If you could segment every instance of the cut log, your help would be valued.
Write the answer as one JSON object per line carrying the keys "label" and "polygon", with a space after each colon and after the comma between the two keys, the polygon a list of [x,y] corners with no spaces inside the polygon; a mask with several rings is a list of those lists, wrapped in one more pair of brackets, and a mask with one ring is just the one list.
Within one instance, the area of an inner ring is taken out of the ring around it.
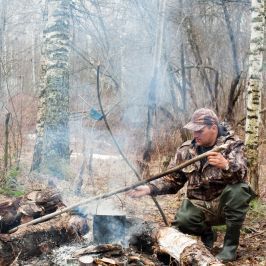
{"label": "cut log", "polygon": [[0,233],[7,233],[10,229],[19,225],[20,224],[21,214],[16,210],[19,208],[22,198],[10,198],[6,197],[6,198],[1,200],[0,205]]}
{"label": "cut log", "polygon": [[157,238],[158,246],[157,253],[164,253],[168,254],[183,266],[201,266],[206,265],[219,266],[224,265],[212,255],[208,249],[202,244],[191,238],[191,236],[184,234],[180,232],[174,228],[170,227],[160,228],[157,234]]}
{"label": "cut log", "polygon": [[22,227],[15,232],[11,234],[0,234],[0,265],[9,265],[17,257],[24,260],[30,258],[30,257],[39,255],[43,253],[49,253],[51,250],[53,248],[72,241],[79,240],[81,236],[88,232],[88,228],[87,221],[85,218],[78,216],[73,216],[66,214],[45,222],[39,224],[26,227]]}
{"label": "cut log", "polygon": [[158,224],[137,219],[132,219],[127,222],[129,223],[128,227],[131,233],[129,240],[129,244],[139,250],[150,254],[155,252],[158,256],[158,257],[163,254],[167,254],[171,261],[171,265],[175,265],[174,260],[177,266],[178,265],[186,266],[191,265],[195,266],[200,265],[200,266],[207,265],[217,266],[224,265],[217,260],[203,244],[203,243],[192,238],[192,236],[184,234],[172,227],[159,227]]}
{"label": "cut log", "polygon": [[61,207],[65,207],[62,201],[60,193],[55,189],[47,188],[42,190],[32,191],[22,197],[16,198],[11,198],[7,197],[1,200],[0,205],[0,233],[6,233],[13,228],[19,225],[27,223],[37,218],[55,211]]}
{"label": "cut log", "polygon": [[92,256],[86,255],[79,258],[79,265],[82,266],[92,266],[94,265],[93,261],[94,263],[94,260]]}
{"label": "cut log", "polygon": [[113,259],[107,258],[97,258],[93,261],[98,265],[118,265],[116,266],[120,265]]}

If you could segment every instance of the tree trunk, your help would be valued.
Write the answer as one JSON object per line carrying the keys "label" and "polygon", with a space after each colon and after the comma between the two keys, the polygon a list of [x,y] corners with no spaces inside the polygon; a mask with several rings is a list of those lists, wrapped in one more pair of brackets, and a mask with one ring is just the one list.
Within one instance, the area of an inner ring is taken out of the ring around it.
{"label": "tree trunk", "polygon": [[238,57],[237,46],[235,35],[232,27],[228,10],[226,4],[226,0],[222,0],[222,4],[225,20],[227,27],[229,37],[231,46],[233,60],[234,72],[234,76],[229,92],[228,99],[228,103],[226,116],[229,121],[233,121],[233,109],[236,101],[235,101],[237,85],[238,85],[240,77],[240,69],[238,61]]}
{"label": "tree trunk", "polygon": [[259,193],[258,188],[259,171],[258,160],[259,134],[260,115],[261,105],[261,96],[263,84],[262,80],[263,54],[265,20],[264,15],[265,17],[265,1],[252,0],[251,9],[251,38],[250,43],[249,68],[249,72],[247,92],[247,109],[246,118],[245,137],[246,153],[248,161],[249,173],[250,182],[252,187],[256,193]]}
{"label": "tree trunk", "polygon": [[4,172],[6,173],[8,168],[8,164],[9,150],[8,151],[9,143],[9,122],[11,114],[9,113],[6,114],[5,125],[5,136],[4,153]]}
{"label": "tree trunk", "polygon": [[209,96],[211,103],[215,103],[216,101],[213,94],[213,90],[207,73],[205,68],[200,66],[203,66],[203,60],[200,53],[200,49],[197,42],[197,39],[194,32],[193,25],[192,21],[190,17],[185,18],[186,25],[186,29],[188,41],[192,50],[196,63],[197,67],[201,67],[199,69],[199,73],[205,90],[205,94]]}
{"label": "tree trunk", "polygon": [[148,104],[147,121],[145,141],[145,145],[143,157],[143,161],[147,163],[150,161],[151,157],[153,137],[154,124],[156,111],[156,92],[158,85],[159,80],[158,77],[161,65],[161,60],[163,45],[163,36],[164,32],[165,14],[166,0],[163,0],[159,5],[158,17],[157,18],[158,23],[157,24],[157,28],[154,52],[154,57],[152,71],[152,75],[148,90]]}
{"label": "tree trunk", "polygon": [[[40,97],[40,105],[37,129],[37,138],[35,155],[32,169],[36,169],[40,164],[40,169],[49,174],[60,177],[64,177],[64,167],[69,163],[69,127],[68,123],[69,119],[69,52],[70,48],[69,43],[70,35],[69,31],[70,5],[70,0],[64,0],[57,1],[53,0],[48,0],[48,18],[45,30],[45,47],[44,54],[46,62],[45,86]],[[37,151],[37,145],[40,146]]]}
{"label": "tree trunk", "polygon": [[[44,99],[45,91],[45,79],[46,73],[45,52],[45,45],[44,41],[46,38],[46,32],[44,29],[43,34],[43,42],[41,51],[40,68],[39,94],[38,109],[37,115],[36,130],[36,139],[34,148],[33,157],[31,168],[31,171],[40,170],[40,169],[42,158],[43,143],[44,129],[45,118],[46,102]],[[43,23],[47,25],[48,15],[48,10],[47,1],[45,1],[45,6],[43,14]]]}

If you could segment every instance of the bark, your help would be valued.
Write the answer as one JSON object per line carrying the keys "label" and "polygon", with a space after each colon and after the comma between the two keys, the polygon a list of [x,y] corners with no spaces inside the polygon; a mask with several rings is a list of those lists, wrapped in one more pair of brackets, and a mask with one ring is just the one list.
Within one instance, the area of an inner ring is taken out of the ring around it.
{"label": "bark", "polygon": [[87,220],[78,216],[71,216],[67,214],[64,215],[40,224],[22,228],[18,230],[12,234],[0,234],[0,265],[10,265],[15,258],[17,258],[25,260],[31,257],[39,255],[43,253],[49,253],[54,248],[58,246],[66,243],[72,241],[78,240],[83,234],[87,233],[88,229]]}
{"label": "bark", "polygon": [[247,109],[246,118],[245,135],[246,155],[248,160],[249,172],[249,176],[252,188],[258,193],[259,165],[258,158],[259,136],[260,113],[261,107],[261,96],[263,84],[262,68],[263,64],[263,48],[264,40],[265,18],[265,1],[252,0],[251,9],[251,38],[250,43],[249,68],[247,92]]}

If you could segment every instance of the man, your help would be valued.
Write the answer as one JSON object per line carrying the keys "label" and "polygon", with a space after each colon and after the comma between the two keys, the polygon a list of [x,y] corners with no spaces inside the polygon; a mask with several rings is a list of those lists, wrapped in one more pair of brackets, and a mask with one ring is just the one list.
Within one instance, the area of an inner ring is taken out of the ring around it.
{"label": "man", "polygon": [[148,185],[141,186],[129,192],[130,197],[140,197],[146,195],[154,195],[171,194],[175,193],[183,187],[187,181],[187,194],[176,214],[175,219],[172,224],[184,233],[200,235],[202,241],[207,248],[211,249],[216,239],[216,235],[212,228],[213,225],[226,224],[226,232],[223,247],[217,258],[224,262],[236,260],[236,253],[239,242],[240,230],[245,218],[252,195],[252,191],[247,183],[247,168],[243,150],[244,148],[243,142],[233,135],[223,124],[219,122],[218,118],[212,110],[206,108],[202,108],[194,112],[191,121],[184,127],[193,132],[194,139],[183,143],[176,153],[174,159],[170,162],[169,169],[185,161],[210,150],[215,146],[221,145],[225,143],[229,144],[228,148],[222,153],[215,152],[211,152],[208,157],[189,166],[175,173],[158,180]]}

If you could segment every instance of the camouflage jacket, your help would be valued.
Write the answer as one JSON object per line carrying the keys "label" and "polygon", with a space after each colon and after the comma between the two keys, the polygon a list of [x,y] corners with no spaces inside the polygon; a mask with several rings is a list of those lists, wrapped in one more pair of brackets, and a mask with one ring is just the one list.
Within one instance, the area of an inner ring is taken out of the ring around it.
{"label": "camouflage jacket", "polygon": [[[207,158],[190,165],[175,173],[160,179],[150,184],[151,191],[151,195],[174,194],[183,187],[186,182],[188,182],[187,187],[187,197],[191,199],[195,199],[207,201],[213,200],[220,195],[227,184],[231,184],[243,182],[247,182],[247,171],[246,160],[244,156],[244,146],[243,142],[223,125],[219,125],[219,132],[215,146],[218,146],[227,143],[229,144],[228,148],[222,152],[223,156],[229,161],[229,170],[227,171],[217,168],[207,163]],[[187,160],[191,159],[208,150],[196,145],[194,140],[183,143],[176,153],[174,158],[171,161],[168,168],[172,168]]]}

